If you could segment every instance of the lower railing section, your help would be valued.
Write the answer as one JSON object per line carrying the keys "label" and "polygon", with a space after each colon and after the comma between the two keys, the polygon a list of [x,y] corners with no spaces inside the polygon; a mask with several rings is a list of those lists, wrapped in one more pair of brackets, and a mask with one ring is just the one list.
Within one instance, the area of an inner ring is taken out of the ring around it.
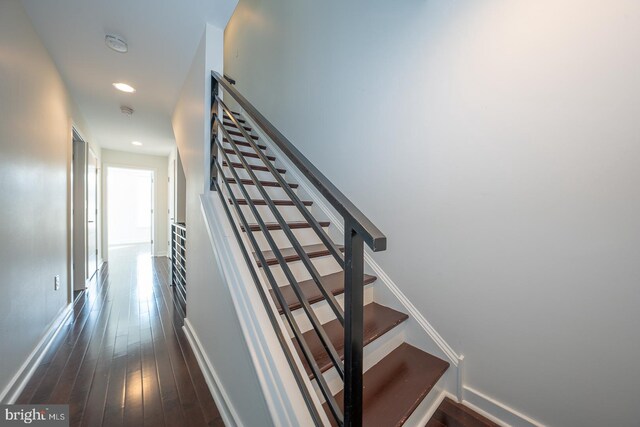
{"label": "lower railing section", "polygon": [[[292,372],[305,401],[316,426],[322,426],[323,424],[312,397],[304,382],[303,374],[297,368],[293,355],[288,346],[287,339],[280,328],[277,318],[279,314],[271,309],[269,298],[251,261],[250,256],[245,246],[241,243],[243,240],[241,234],[236,225],[234,218],[224,194],[220,187],[218,182],[215,182],[216,190],[221,199],[221,203],[229,220],[235,237],[240,244],[239,246],[245,262],[248,267],[253,280],[277,336],[286,358],[292,370]],[[224,187],[229,194],[238,216],[242,225],[245,229],[249,229],[247,220],[243,214],[225,176],[223,172],[220,175]],[[253,237],[252,244],[258,245]],[[261,262],[266,263],[262,256]]]}
{"label": "lower railing section", "polygon": [[183,316],[186,316],[186,290],[187,286],[186,281],[186,228],[185,224],[173,223],[172,228],[171,259],[171,286],[173,287],[174,299],[177,305],[182,311]]}

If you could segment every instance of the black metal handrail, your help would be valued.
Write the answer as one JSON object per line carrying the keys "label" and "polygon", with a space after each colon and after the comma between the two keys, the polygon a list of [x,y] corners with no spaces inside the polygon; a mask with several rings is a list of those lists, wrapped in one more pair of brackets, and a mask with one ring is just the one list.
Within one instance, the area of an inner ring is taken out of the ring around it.
{"label": "black metal handrail", "polygon": [[172,223],[171,228],[172,232],[171,243],[171,284],[174,289],[174,293],[176,296],[176,301],[181,310],[183,315],[186,315],[186,291],[187,287],[186,278],[186,228],[185,224],[179,223]]}
{"label": "black metal handrail", "polygon": [[[364,242],[375,252],[386,249],[386,237],[323,175],[233,87],[218,73],[212,72],[211,145],[211,189],[218,192],[256,284],[284,350],[306,403],[316,424],[322,424],[312,398],[295,363],[278,326],[277,315],[270,307],[260,280],[253,267],[228,205],[229,201],[235,206],[237,218],[249,242],[299,347],[337,424],[348,426],[362,426],[364,261]],[[344,271],[344,311],[339,305],[280,212],[234,140],[224,126],[225,119],[234,125],[252,149],[276,182],[283,190]],[[256,126],[261,129],[318,190],[343,218],[345,227],[344,244],[344,255],[251,136],[218,95],[220,87],[230,94]],[[344,363],[340,358],[301,289],[245,186],[246,181],[254,185],[294,250],[344,329]],[[327,384],[280,289],[254,234],[263,236],[302,308],[337,372],[344,381],[344,394],[343,409],[338,405]],[[257,224],[249,224],[230,185],[231,180],[237,187]],[[232,147],[229,152],[238,158],[239,163],[233,163],[224,147],[219,135]],[[250,180],[240,179],[235,167],[241,167],[249,176]],[[222,195],[222,189],[227,190],[228,196]],[[225,169],[233,176],[225,176]]]}
{"label": "black metal handrail", "polygon": [[218,73],[212,70],[212,77],[238,103],[243,110],[264,132],[318,190],[322,195],[340,214],[344,219],[350,223],[367,244],[374,252],[386,250],[386,236],[327,178],[283,135],[249,102],[224,78]]}

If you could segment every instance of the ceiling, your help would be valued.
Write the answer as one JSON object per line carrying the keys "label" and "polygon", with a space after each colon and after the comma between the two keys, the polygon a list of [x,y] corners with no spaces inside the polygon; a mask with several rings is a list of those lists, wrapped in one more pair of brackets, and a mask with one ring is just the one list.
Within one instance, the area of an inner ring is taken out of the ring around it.
{"label": "ceiling", "polygon": [[[53,58],[95,141],[104,148],[166,156],[175,145],[171,122],[172,113],[207,22],[219,28],[224,28],[238,0],[109,0],[57,0],[53,1],[33,0],[21,0],[43,42]],[[108,32],[125,38],[129,46],[129,53],[121,54],[110,50],[103,41]],[[112,87],[113,82],[125,82],[137,89],[133,94],[122,93]],[[135,111],[131,118],[119,112],[121,104],[132,107]],[[144,143],[140,148],[130,144],[134,140]]]}

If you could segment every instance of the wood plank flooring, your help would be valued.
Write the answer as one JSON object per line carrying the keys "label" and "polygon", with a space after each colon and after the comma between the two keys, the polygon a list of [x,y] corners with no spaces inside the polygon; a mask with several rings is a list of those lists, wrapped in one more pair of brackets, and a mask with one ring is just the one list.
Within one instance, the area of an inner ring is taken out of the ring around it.
{"label": "wood plank flooring", "polygon": [[73,307],[73,313],[52,345],[16,403],[69,404],[71,426],[224,426],[221,418],[182,328],[183,321],[173,303],[168,258],[152,258],[146,246],[131,246],[110,250],[110,263],[103,267],[89,289],[78,296]]}

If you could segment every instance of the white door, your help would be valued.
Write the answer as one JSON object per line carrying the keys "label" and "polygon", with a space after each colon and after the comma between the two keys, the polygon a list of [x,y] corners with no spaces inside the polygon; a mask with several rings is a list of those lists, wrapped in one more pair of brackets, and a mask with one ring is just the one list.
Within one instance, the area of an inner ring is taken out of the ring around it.
{"label": "white door", "polygon": [[87,169],[87,279],[92,278],[98,268],[98,245],[97,222],[98,214],[97,210],[98,162],[97,158],[91,149],[89,151]]}

